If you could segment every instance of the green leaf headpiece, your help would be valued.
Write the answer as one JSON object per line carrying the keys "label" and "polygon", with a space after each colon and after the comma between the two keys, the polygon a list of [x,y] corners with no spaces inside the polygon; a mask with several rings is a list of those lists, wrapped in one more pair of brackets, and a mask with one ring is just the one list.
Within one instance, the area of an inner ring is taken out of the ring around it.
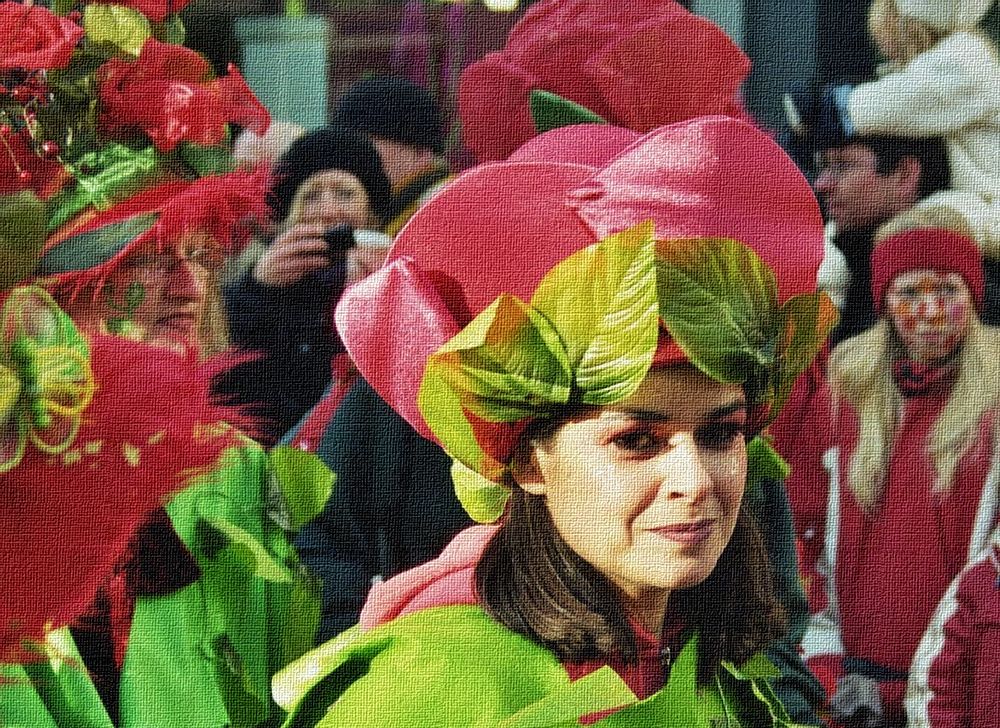
{"label": "green leaf headpiece", "polygon": [[714,380],[746,386],[763,425],[774,417],[787,397],[794,381],[815,355],[836,318],[825,294],[799,294],[779,305],[775,275],[750,248],[726,239],[654,241],[652,223],[648,221],[571,254],[544,275],[529,303],[507,293],[500,296],[428,359],[417,402],[434,435],[454,459],[453,478],[462,505],[477,521],[490,522],[502,515],[510,482],[507,466],[518,437],[530,420],[556,416],[567,407],[614,405],[634,393],[653,364],[688,361]]}

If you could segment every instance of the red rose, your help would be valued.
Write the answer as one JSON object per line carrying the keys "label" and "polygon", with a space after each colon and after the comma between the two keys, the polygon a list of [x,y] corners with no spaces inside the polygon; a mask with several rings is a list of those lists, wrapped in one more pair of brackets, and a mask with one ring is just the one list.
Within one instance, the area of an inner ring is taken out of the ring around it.
{"label": "red rose", "polygon": [[81,27],[67,19],[56,15],[46,8],[39,6],[26,6],[16,2],[0,2],[0,71],[19,69],[31,70],[63,68],[69,64],[72,53],[84,32]]}
{"label": "red rose", "polygon": [[102,104],[101,125],[109,132],[131,127],[139,127],[149,136],[158,150],[169,153],[181,140],[207,145],[219,144],[225,139],[226,123],[239,123],[262,135],[269,125],[269,116],[235,68],[230,67],[228,76],[212,79],[210,66],[202,56],[187,48],[149,39],[136,60],[111,59],[98,70],[99,94]]}
{"label": "red rose", "polygon": [[191,0],[104,0],[99,4],[106,4],[111,3],[136,10],[155,22],[162,22],[167,15],[179,12],[187,6]]}

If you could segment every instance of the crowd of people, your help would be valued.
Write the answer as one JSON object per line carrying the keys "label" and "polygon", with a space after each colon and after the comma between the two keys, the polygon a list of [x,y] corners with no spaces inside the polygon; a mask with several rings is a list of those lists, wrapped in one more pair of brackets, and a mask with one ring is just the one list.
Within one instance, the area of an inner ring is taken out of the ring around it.
{"label": "crowd of people", "polygon": [[[463,70],[455,97],[462,142],[480,164],[449,170],[444,114],[431,92],[397,75],[361,79],[337,99],[328,126],[311,130],[269,116],[233,68],[222,78],[166,32],[186,2],[86,4],[83,14],[0,0],[0,27],[13,38],[0,61],[0,284],[0,459],[4,603],[0,611],[0,725],[110,728],[308,726],[828,726],[832,728],[992,728],[1000,714],[1000,451],[1000,55],[978,26],[993,0],[872,0],[868,30],[887,61],[877,78],[788,90],[786,136],[760,127],[739,98],[751,62],[722,30],[673,1],[540,0],[525,11],[502,47]],[[143,84],[148,104],[131,103],[128,84]],[[81,115],[80,94],[98,111]]]}

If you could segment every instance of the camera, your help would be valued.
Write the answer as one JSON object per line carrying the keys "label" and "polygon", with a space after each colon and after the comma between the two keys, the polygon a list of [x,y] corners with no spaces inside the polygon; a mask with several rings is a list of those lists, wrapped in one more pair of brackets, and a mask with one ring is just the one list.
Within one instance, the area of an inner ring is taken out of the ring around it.
{"label": "camera", "polygon": [[330,257],[336,259],[342,257],[344,253],[354,246],[356,243],[352,226],[345,224],[340,224],[325,231],[322,237],[327,246]]}

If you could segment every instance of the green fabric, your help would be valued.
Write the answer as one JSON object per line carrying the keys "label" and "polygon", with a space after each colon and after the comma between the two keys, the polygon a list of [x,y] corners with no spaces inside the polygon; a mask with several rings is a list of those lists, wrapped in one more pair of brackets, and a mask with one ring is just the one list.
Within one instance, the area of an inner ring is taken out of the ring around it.
{"label": "green fabric", "polygon": [[81,660],[67,628],[51,633],[45,647],[49,659],[24,665],[8,664],[0,665],[0,726],[7,728],[112,728],[112,724],[90,679],[82,668]]}
{"label": "green fabric", "polygon": [[[295,578],[297,566],[285,536],[266,515],[263,498],[269,479],[268,455],[254,445],[227,452],[220,467],[177,495],[167,509],[176,532],[197,558],[202,574],[197,582],[169,596],[138,599],[122,676],[121,705],[122,726],[189,725],[208,726],[259,726],[277,711],[270,698],[269,678],[282,664],[276,660],[292,657],[293,645],[304,650],[310,642],[319,610],[309,607],[310,595]],[[301,603],[302,613],[313,618],[286,624],[291,601]],[[298,639],[285,631],[288,626],[305,633]]]}
{"label": "green fabric", "polygon": [[428,609],[400,618],[363,634],[353,631],[306,654],[275,677],[274,692],[290,711],[283,728],[333,728],[376,724],[382,728],[413,726],[444,728],[560,728],[577,725],[581,716],[622,706],[627,706],[593,725],[609,727],[672,726],[682,727],[791,725],[765,682],[767,660],[756,661],[742,673],[734,668],[721,671],[712,685],[696,686],[697,638],[692,638],[673,662],[668,683],[659,692],[640,702],[613,670],[605,667],[573,683],[564,668],[549,651],[499,625],[476,606],[453,606]]}
{"label": "green fabric", "polygon": [[[176,726],[249,728],[280,723],[282,712],[270,697],[270,676],[310,648],[320,612],[315,590],[298,563],[286,532],[276,524],[290,512],[283,502],[281,477],[273,477],[267,453],[247,439],[244,446],[227,450],[216,469],[197,479],[166,507],[175,531],[195,556],[202,573],[197,581],[167,596],[137,598],[120,682],[120,728],[172,728]],[[60,660],[23,665],[4,665],[0,687],[0,725],[37,728],[111,728],[111,724],[66,629],[58,631],[45,648]],[[296,518],[303,518],[316,499],[302,492]],[[329,478],[317,478],[317,487],[329,487]]]}

